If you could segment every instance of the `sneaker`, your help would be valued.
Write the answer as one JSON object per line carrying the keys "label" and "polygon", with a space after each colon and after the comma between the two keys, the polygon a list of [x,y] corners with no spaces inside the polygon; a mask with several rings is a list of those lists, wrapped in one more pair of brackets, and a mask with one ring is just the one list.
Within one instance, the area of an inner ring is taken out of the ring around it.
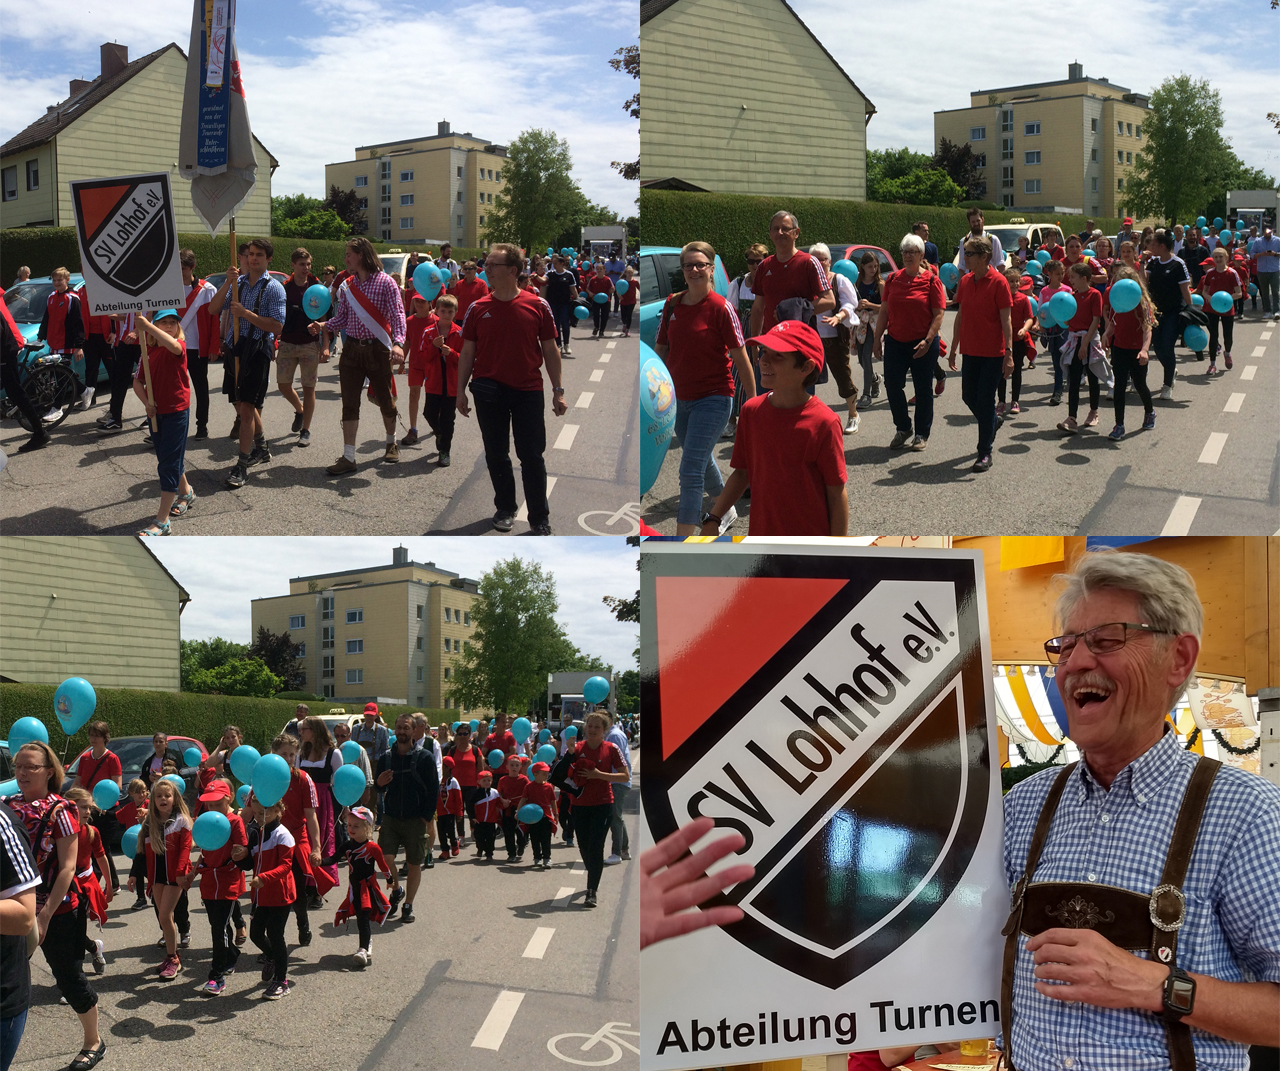
{"label": "sneaker", "polygon": [[451,464],[451,457],[449,452],[445,451],[439,453],[438,458],[438,467],[449,467]]}
{"label": "sneaker", "polygon": [[1016,401],[1011,404],[1009,411],[1010,413],[1015,415],[1021,412],[1019,403]]}
{"label": "sneaker", "polygon": [[353,957],[354,965],[355,969],[362,970],[368,966],[370,956],[367,949],[359,948]]}
{"label": "sneaker", "polygon": [[945,377],[938,377],[936,380],[934,392],[936,396],[940,396],[944,393],[946,381]]}
{"label": "sneaker", "polygon": [[574,839],[571,837],[566,837],[563,841],[563,845],[570,847],[574,846]]}
{"label": "sneaker", "polygon": [[18,448],[17,452],[24,453],[33,451],[42,448],[52,441],[50,436],[41,428],[32,434],[30,438]]}
{"label": "sneaker", "polygon": [[122,422],[108,416],[104,422],[100,423],[97,430],[101,433],[106,434],[113,434],[121,432],[123,428]]}
{"label": "sneaker", "polygon": [[357,471],[358,465],[354,460],[350,460],[343,456],[326,468],[327,475],[337,476],[346,475]]}
{"label": "sneaker", "polygon": [[289,989],[286,983],[272,981],[265,990],[262,995],[262,999],[269,1000],[277,1000],[289,994]]}
{"label": "sneaker", "polygon": [[430,869],[434,868],[433,854],[429,851],[426,855],[425,860],[423,865],[425,869]]}
{"label": "sneaker", "polygon": [[1061,404],[1061,392],[1054,392],[1051,396],[1049,403],[1052,407]]}
{"label": "sneaker", "polygon": [[621,858],[617,853],[613,853],[604,859],[604,865],[609,866],[617,865],[621,862]]}
{"label": "sneaker", "polygon": [[247,480],[247,467],[237,462],[225,479],[226,486],[231,489],[237,489],[243,487]]}
{"label": "sneaker", "polygon": [[561,352],[563,356],[570,356],[572,353],[571,345],[567,344],[563,347]]}
{"label": "sneaker", "polygon": [[106,963],[104,955],[104,944],[102,940],[98,939],[93,940],[94,950],[92,954],[92,961],[95,974],[102,975],[105,971],[106,967]]}
{"label": "sneaker", "polygon": [[1171,385],[1165,385],[1160,389],[1159,398],[1162,400],[1171,400],[1173,394]]}
{"label": "sneaker", "polygon": [[226,985],[225,981],[218,979],[210,979],[201,987],[201,991],[208,995],[215,996],[220,996],[225,993]]}
{"label": "sneaker", "polygon": [[1057,424],[1057,428],[1070,434],[1075,434],[1079,428],[1077,422],[1073,417],[1068,417]]}
{"label": "sneaker", "polygon": [[147,901],[144,895],[139,895],[135,901],[133,908],[135,910],[143,909],[149,906]]}
{"label": "sneaker", "polygon": [[236,440],[239,438],[239,434],[241,422],[241,418],[237,415],[235,418],[228,437],[232,440]]}
{"label": "sneaker", "polygon": [[399,459],[399,446],[394,442],[386,444],[383,461],[387,463],[398,463]]}
{"label": "sneaker", "polygon": [[1099,415],[1097,409],[1091,409],[1083,426],[1086,427],[1095,427],[1099,422]]}
{"label": "sneaker", "polygon": [[1107,437],[1113,441],[1119,441],[1123,439],[1126,433],[1124,425],[1117,423]]}
{"label": "sneaker", "polygon": [[451,857],[456,858],[460,853],[460,847],[455,846],[450,853]]}
{"label": "sneaker", "polygon": [[511,531],[514,525],[515,517],[513,513],[499,511],[494,515],[492,523],[495,529],[502,532],[507,532]]}
{"label": "sneaker", "polygon": [[919,435],[916,435],[910,445],[910,449],[917,452],[925,450],[928,444],[928,440]]}
{"label": "sneaker", "polygon": [[156,947],[163,948],[166,946],[166,939],[162,933],[156,943]]}
{"label": "sneaker", "polygon": [[890,444],[890,449],[901,449],[907,446],[912,437],[911,430],[905,431],[898,431],[895,435]]}
{"label": "sneaker", "polygon": [[389,900],[389,905],[388,918],[394,916],[398,906],[401,902],[404,894],[402,889],[398,887],[392,891]]}
{"label": "sneaker", "polygon": [[95,423],[100,426],[104,425],[113,419],[109,411],[96,418]]}
{"label": "sneaker", "polygon": [[858,433],[860,422],[860,418],[858,414],[854,414],[847,418],[844,428],[844,434]]}
{"label": "sneaker", "polygon": [[995,412],[998,418],[1002,418],[1005,412],[1006,406],[1004,402],[999,402],[996,406]]}
{"label": "sneaker", "polygon": [[309,446],[311,442],[311,434],[309,429],[304,428],[299,432],[299,436],[297,444],[300,447],[305,448]]}
{"label": "sneaker", "polygon": [[1233,360],[1230,352],[1226,352],[1224,355],[1225,368],[1230,371],[1233,367]]}
{"label": "sneaker", "polygon": [[291,433],[297,433],[302,430],[304,417],[303,411],[295,411],[291,427]]}
{"label": "sneaker", "polygon": [[881,392],[882,378],[879,373],[875,373],[874,376],[871,394],[871,398],[874,399],[879,397]]}
{"label": "sneaker", "polygon": [[191,942],[190,931],[179,934],[178,945],[179,948],[188,948]]}
{"label": "sneaker", "polygon": [[631,856],[628,850],[624,850],[619,853],[621,861],[631,861]]}
{"label": "sneaker", "polygon": [[197,427],[195,433],[191,436],[192,440],[205,440],[209,437],[207,427],[202,425]]}
{"label": "sneaker", "polygon": [[149,431],[142,437],[142,442],[147,445],[154,445],[154,440],[151,432]]}
{"label": "sneaker", "polygon": [[976,472],[984,472],[990,469],[992,463],[992,459],[990,455],[983,455],[976,460],[971,469]]}
{"label": "sneaker", "polygon": [[1144,430],[1151,430],[1155,427],[1156,417],[1154,410],[1147,412],[1144,417],[1142,428]]}
{"label": "sneaker", "polygon": [[583,904],[584,908],[593,908],[597,906],[597,894],[595,890],[588,889],[585,894]]}
{"label": "sneaker", "polygon": [[312,940],[312,931],[308,928],[304,930],[300,929],[298,935],[298,945],[304,947],[309,946]]}
{"label": "sneaker", "polygon": [[731,528],[738,518],[738,515],[735,507],[731,506],[724,516],[721,520],[718,531],[719,535],[723,535]]}
{"label": "sneaker", "polygon": [[249,456],[248,465],[252,466],[269,462],[271,459],[271,453],[268,445],[265,441],[255,445]]}
{"label": "sneaker", "polygon": [[399,445],[404,446],[408,446],[417,445],[420,440],[416,428],[411,428],[405,436],[400,440]]}
{"label": "sneaker", "polygon": [[730,418],[721,434],[720,440],[731,441],[735,438],[736,432],[737,420]]}
{"label": "sneaker", "polygon": [[262,982],[271,982],[274,976],[274,962],[268,957],[262,968],[261,976]]}
{"label": "sneaker", "polygon": [[1207,374],[1212,377],[1218,374],[1218,369],[1215,363],[1211,362],[1208,370]]}
{"label": "sneaker", "polygon": [[403,923],[411,923],[416,922],[412,904],[406,903],[401,910],[400,915],[400,921]]}
{"label": "sneaker", "polygon": [[159,974],[162,979],[171,980],[175,978],[180,969],[180,962],[179,958],[176,954],[167,957],[161,966]]}
{"label": "sneaker", "polygon": [[92,407],[95,392],[94,388],[90,386],[85,388],[75,403],[74,408],[78,410],[86,410]]}
{"label": "sneaker", "polygon": [[531,525],[530,530],[530,534],[536,536],[552,536],[552,531],[549,522],[544,522],[539,524]]}

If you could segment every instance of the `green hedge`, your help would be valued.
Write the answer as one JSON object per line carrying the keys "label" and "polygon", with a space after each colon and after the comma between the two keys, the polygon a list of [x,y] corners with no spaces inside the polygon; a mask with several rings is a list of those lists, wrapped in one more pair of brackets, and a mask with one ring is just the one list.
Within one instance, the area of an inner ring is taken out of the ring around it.
{"label": "green hedge", "polygon": [[[81,263],[74,228],[15,228],[0,231],[0,286],[8,286],[22,265],[30,267],[33,278],[47,276],[55,267],[65,267],[74,272],[80,271]],[[341,269],[345,247],[345,241],[299,239],[290,237],[273,237],[274,252],[269,268],[289,273],[291,252],[300,245],[308,249],[313,259],[313,270],[331,264]],[[197,258],[197,272],[205,276],[225,271],[229,261],[229,239],[225,233],[213,239],[206,232],[178,234],[180,248],[192,248]],[[407,253],[430,250],[434,254],[438,251],[434,247],[374,241],[375,248],[381,251],[397,248]],[[459,263],[483,254],[483,249],[455,248],[452,255]],[[237,233],[238,242],[255,235]]]}
{"label": "green hedge", "polygon": [[[968,229],[965,209],[778,196],[770,197],[641,189],[642,244],[678,246],[695,239],[709,242],[721,257],[731,278],[747,270],[743,253],[750,243],[760,242],[768,246],[768,225],[773,212],[783,209],[796,212],[801,224],[801,244],[821,241],[842,240],[879,246],[890,251],[897,261],[899,243],[914,223],[922,219],[930,225],[930,238],[943,251],[953,251]],[[1066,233],[1083,225],[1085,217],[1060,217],[1014,211],[985,211],[986,224],[996,225],[1018,215],[1030,222],[1059,222]],[[1109,235],[1119,231],[1120,219],[1095,218],[1096,225]]]}

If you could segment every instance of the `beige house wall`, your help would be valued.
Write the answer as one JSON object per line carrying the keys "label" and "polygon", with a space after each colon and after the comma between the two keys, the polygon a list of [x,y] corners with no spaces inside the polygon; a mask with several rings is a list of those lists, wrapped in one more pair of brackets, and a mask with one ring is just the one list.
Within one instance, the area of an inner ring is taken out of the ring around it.
{"label": "beige house wall", "polygon": [[0,538],[0,675],[18,682],[56,684],[71,676],[83,676],[98,688],[117,687],[178,691],[180,686],[180,628],[181,588],[134,537],[10,537]]}
{"label": "beige house wall", "polygon": [[[54,141],[0,158],[0,169],[16,168],[16,199],[0,203],[0,227],[17,227],[37,223],[53,224],[45,221],[56,220],[55,197],[57,182],[54,154]],[[26,187],[27,162],[36,160],[38,172],[38,188],[29,192]]]}
{"label": "beige house wall", "polygon": [[641,26],[641,58],[645,100],[641,121],[642,179],[677,177],[716,192],[788,196],[811,196],[865,200],[866,100],[799,22],[776,0],[682,0]]}

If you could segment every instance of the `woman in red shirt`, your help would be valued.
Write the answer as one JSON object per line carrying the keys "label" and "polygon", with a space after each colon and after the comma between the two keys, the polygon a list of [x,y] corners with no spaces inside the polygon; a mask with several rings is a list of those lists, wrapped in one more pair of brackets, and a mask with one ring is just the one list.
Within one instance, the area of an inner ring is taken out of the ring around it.
{"label": "woman in red shirt", "polygon": [[[705,241],[685,244],[679,257],[688,289],[668,297],[663,309],[654,350],[667,365],[674,383],[677,405],[674,434],[681,444],[679,504],[677,510],[677,536],[696,536],[701,531],[704,492],[716,499],[724,489],[724,481],[713,453],[728,422],[732,410],[735,388],[732,371],[736,363],[739,380],[748,399],[755,396],[755,375],[748,360],[741,325],[731,305],[713,289],[716,252]],[[720,532],[726,531],[737,517],[731,509],[720,523]]]}
{"label": "woman in red shirt", "polygon": [[135,392],[142,401],[151,420],[152,436],[157,454],[161,498],[155,521],[137,534],[143,536],[166,536],[171,533],[170,518],[182,516],[194,505],[195,496],[185,476],[184,459],[189,423],[190,392],[188,382],[185,337],[176,310],[166,309],[155,312],[155,322],[140,314],[135,317],[139,334],[148,340],[147,357],[139,363],[134,385]]}
{"label": "woman in red shirt", "polygon": [[622,327],[622,338],[630,337],[630,329],[634,312],[638,299],[638,293],[634,269],[629,266],[624,270],[622,278],[627,284],[627,291],[620,297],[619,305]]}
{"label": "woman in red shirt", "polygon": [[[1213,268],[1206,272],[1201,281],[1200,291],[1205,300],[1204,311],[1208,317],[1210,341],[1210,358],[1209,375],[1217,375],[1218,334],[1219,322],[1221,326],[1226,370],[1233,367],[1231,351],[1235,310],[1235,302],[1243,296],[1241,279],[1236,269],[1230,267],[1228,251],[1220,244],[1213,251]],[[1211,307],[1212,294],[1220,291],[1228,292],[1232,298],[1232,306],[1224,313],[1219,313]]]}
{"label": "woman in red shirt", "polygon": [[994,438],[997,422],[995,406],[999,378],[1012,374],[1014,363],[1011,320],[1012,295],[1005,277],[990,267],[993,246],[987,236],[965,238],[964,251],[968,271],[959,280],[956,296],[958,306],[948,358],[949,368],[956,369],[956,357],[963,354],[962,397],[976,420],[978,431],[977,458],[972,468],[979,473],[991,468]]}
{"label": "woman in red shirt", "polygon": [[[445,751],[454,760],[454,771],[462,796],[465,814],[471,821],[471,828],[473,837],[475,824],[474,801],[478,786],[478,773],[484,764],[482,751],[472,743],[470,722],[461,722],[455,732],[453,741]],[[458,848],[466,848],[465,824],[460,816],[457,823]]]}
{"label": "woman in red shirt", "polygon": [[1137,308],[1120,314],[1111,307],[1109,286],[1104,304],[1107,325],[1103,339],[1104,348],[1109,345],[1115,380],[1113,394],[1116,424],[1108,438],[1119,442],[1125,435],[1124,421],[1126,384],[1131,378],[1144,407],[1143,430],[1154,429],[1155,417],[1151,395],[1146,382],[1146,374],[1155,310],[1145,284],[1137,272],[1131,268],[1122,266],[1117,270],[1114,285],[1125,278],[1137,282],[1143,294]]}
{"label": "woman in red shirt", "polygon": [[[593,333],[591,337],[603,339],[610,313],[614,287],[606,272],[606,265],[602,261],[595,264],[595,274],[586,279],[584,288],[589,295],[593,326]],[[597,300],[597,295],[605,294],[606,300]]]}
{"label": "woman in red shirt", "polygon": [[584,907],[596,907],[598,886],[604,865],[604,848],[612,814],[613,794],[611,786],[612,782],[626,782],[630,776],[620,752],[614,744],[604,740],[609,721],[604,714],[593,711],[584,718],[585,740],[577,744],[570,778],[583,789],[573,800],[573,813],[580,854],[587,871],[587,884]]}

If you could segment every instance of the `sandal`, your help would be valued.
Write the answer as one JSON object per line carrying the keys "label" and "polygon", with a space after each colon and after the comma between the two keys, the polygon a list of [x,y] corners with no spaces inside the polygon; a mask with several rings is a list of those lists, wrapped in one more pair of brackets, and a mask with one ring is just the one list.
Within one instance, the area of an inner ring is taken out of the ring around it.
{"label": "sandal", "polygon": [[140,537],[170,536],[171,532],[170,522],[166,520],[165,522],[154,521],[141,531],[136,534]]}
{"label": "sandal", "polygon": [[106,1050],[105,1041],[101,1041],[96,1049],[82,1049],[68,1067],[68,1071],[90,1071],[103,1059]]}
{"label": "sandal", "polygon": [[185,495],[181,495],[176,499],[169,512],[171,518],[181,517],[193,507],[196,497],[194,490]]}

